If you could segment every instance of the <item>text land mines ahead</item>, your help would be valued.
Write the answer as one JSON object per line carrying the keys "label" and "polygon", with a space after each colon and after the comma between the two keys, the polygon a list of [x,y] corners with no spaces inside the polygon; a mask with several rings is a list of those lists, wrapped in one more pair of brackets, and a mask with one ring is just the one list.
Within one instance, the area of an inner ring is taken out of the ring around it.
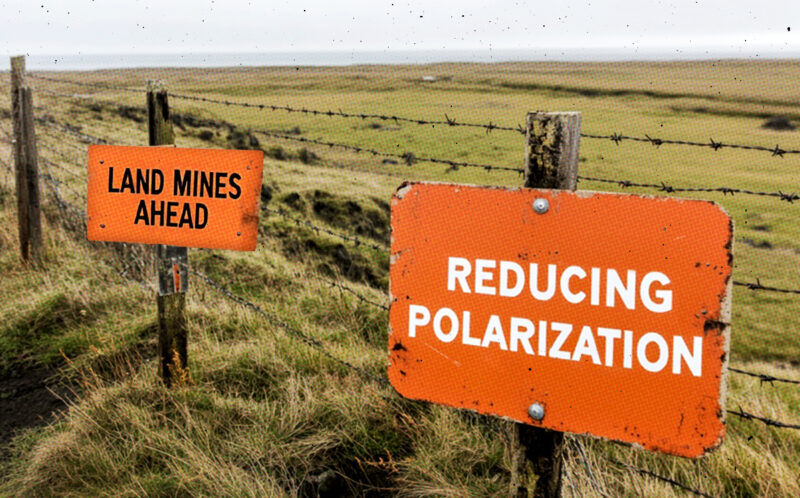
{"label": "text land mines ahead", "polygon": [[252,251],[256,246],[263,157],[263,151],[239,150],[187,149],[167,147],[144,147],[91,145],[88,156],[89,169],[87,233],[89,240],[137,243]]}
{"label": "text land mines ahead", "polygon": [[[712,202],[615,194],[522,189],[512,190],[453,185],[416,183],[403,185],[392,200],[390,381],[403,396],[469,409],[559,431],[582,433],[638,444],[651,450],[689,457],[699,456],[719,445],[724,435],[723,373],[726,367],[729,330],[732,225],[729,216]],[[531,405],[539,405],[531,412],[544,415],[539,421],[528,414]]]}

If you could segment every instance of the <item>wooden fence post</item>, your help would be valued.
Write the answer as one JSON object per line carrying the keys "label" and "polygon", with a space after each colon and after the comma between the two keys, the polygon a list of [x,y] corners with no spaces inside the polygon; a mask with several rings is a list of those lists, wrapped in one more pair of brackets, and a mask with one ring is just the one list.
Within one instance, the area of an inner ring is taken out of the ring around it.
{"label": "wooden fence post", "polygon": [[11,99],[14,141],[14,152],[16,171],[16,184],[19,234],[21,255],[24,261],[32,261],[37,264],[41,263],[43,254],[42,230],[41,225],[38,162],[31,89],[25,86],[24,78],[25,72],[25,56],[11,57]]}
{"label": "wooden fence post", "polygon": [[[581,116],[579,112],[552,113],[534,112],[527,115],[525,174],[525,187],[555,189],[575,190],[577,185],[577,171],[579,148]],[[564,448],[563,433],[518,423],[514,423],[512,439],[512,455],[511,496],[518,497],[554,498],[560,496]]]}
{"label": "wooden fence post", "polygon": [[[163,245],[156,245],[156,262],[159,286],[159,293],[157,297],[158,313],[159,347],[160,356],[159,373],[163,381],[168,387],[181,384],[188,380],[187,329],[187,322],[185,292],[188,287],[188,267],[187,248]],[[166,89],[160,82],[148,81],[147,90],[147,98],[149,146],[174,145],[174,134],[169,115],[169,109]]]}

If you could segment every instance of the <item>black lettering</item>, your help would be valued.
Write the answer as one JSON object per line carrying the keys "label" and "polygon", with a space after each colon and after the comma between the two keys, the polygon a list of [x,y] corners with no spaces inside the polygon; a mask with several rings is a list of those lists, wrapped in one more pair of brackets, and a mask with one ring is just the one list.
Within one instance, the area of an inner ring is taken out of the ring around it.
{"label": "black lettering", "polygon": [[125,192],[126,189],[130,191],[130,193],[135,193],[134,187],[133,176],[130,168],[126,168],[123,173],[122,181],[120,189],[120,192]]}
{"label": "black lettering", "polygon": [[120,192],[120,190],[113,187],[113,167],[110,167],[109,170],[108,191],[110,193],[116,193]]}
{"label": "black lettering", "polygon": [[184,203],[180,220],[178,225],[181,229],[184,225],[188,225],[188,228],[193,228],[193,225],[191,213],[191,203]]}
{"label": "black lettering", "polygon": [[241,194],[241,189],[237,182],[242,177],[237,173],[231,173],[229,180],[230,186],[235,190],[235,194],[231,193],[228,194],[229,198],[234,199],[238,199]]}
{"label": "black lettering", "polygon": [[227,194],[220,191],[226,187],[225,179],[227,178],[227,173],[218,172],[216,177],[215,188],[215,193],[214,198],[226,198]]}
{"label": "black lettering", "polygon": [[156,225],[156,218],[158,215],[159,219],[158,225],[163,227],[164,221],[164,201],[159,201],[159,205],[161,209],[156,209],[156,201],[152,199],[151,204],[151,214],[150,212],[151,223],[150,224],[154,226]]}
{"label": "black lettering", "polygon": [[174,184],[173,195],[180,196],[184,196],[191,195],[190,187],[191,175],[191,170],[187,170],[181,179],[181,171],[176,169],[174,172]]}
{"label": "black lettering", "polygon": [[207,195],[209,197],[213,197],[213,192],[212,188],[213,184],[213,173],[207,172],[198,172],[201,176],[200,181],[200,191],[197,195],[198,197],[202,197]]}
{"label": "black lettering", "polygon": [[148,176],[149,170],[138,169],[136,172],[136,193],[140,193],[149,194],[150,181]]}
{"label": "black lettering", "polygon": [[152,185],[151,194],[156,195],[160,194],[163,190],[164,180],[164,176],[162,171],[158,170],[152,170]]}
{"label": "black lettering", "polygon": [[179,225],[172,219],[178,214],[176,209],[179,203],[174,201],[167,202],[167,206],[166,227],[176,227]]}
{"label": "black lettering", "polygon": [[146,201],[141,199],[137,208],[137,211],[134,223],[135,225],[139,223],[140,220],[144,221],[144,225],[149,225],[147,215]]}
{"label": "black lettering", "polygon": [[193,180],[193,187],[191,195],[193,196],[197,196],[198,188],[198,175],[197,171],[193,171],[193,176],[192,174]]}
{"label": "black lettering", "polygon": [[208,218],[208,210],[206,206],[201,203],[197,203],[195,210],[195,229],[202,229],[206,226]]}

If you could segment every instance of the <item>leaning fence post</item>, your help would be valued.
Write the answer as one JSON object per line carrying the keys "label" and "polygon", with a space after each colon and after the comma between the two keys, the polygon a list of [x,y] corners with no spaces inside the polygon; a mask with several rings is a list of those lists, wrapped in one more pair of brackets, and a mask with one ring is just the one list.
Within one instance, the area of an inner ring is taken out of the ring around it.
{"label": "leaning fence post", "polygon": [[[548,113],[542,112],[531,112],[527,117],[525,176],[524,187],[576,190],[581,116],[579,112]],[[516,422],[513,428],[512,445],[511,497],[556,497],[560,495],[564,448],[563,433]]]}
{"label": "leaning fence post", "polygon": [[[168,387],[188,380],[187,333],[187,322],[185,292],[188,286],[188,268],[187,247],[156,245],[156,252],[159,293],[157,297],[160,363],[159,373],[163,381]],[[160,82],[148,81],[147,90],[147,98],[149,146],[174,145],[174,134],[169,115],[169,109],[166,89]]]}
{"label": "leaning fence post", "polygon": [[11,99],[14,141],[14,152],[16,171],[16,184],[20,249],[23,260],[41,263],[43,250],[40,208],[38,162],[31,89],[25,86],[24,78],[25,72],[25,56],[11,57]]}

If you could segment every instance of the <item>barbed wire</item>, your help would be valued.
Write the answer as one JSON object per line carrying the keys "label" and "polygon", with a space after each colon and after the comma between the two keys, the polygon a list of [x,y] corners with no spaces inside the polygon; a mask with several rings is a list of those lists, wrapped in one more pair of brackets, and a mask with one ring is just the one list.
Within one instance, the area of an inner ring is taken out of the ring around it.
{"label": "barbed wire", "polygon": [[800,424],[787,423],[745,412],[740,405],[738,411],[734,410],[726,410],[727,413],[737,416],[745,420],[756,420],[761,422],[768,426],[800,430]]}
{"label": "barbed wire", "polygon": [[382,385],[387,385],[389,381],[386,378],[375,375],[349,362],[334,355],[327,350],[324,343],[302,332],[289,324],[266,312],[259,306],[235,294],[225,287],[202,273],[185,265],[186,270],[200,278],[205,284],[215,289],[228,299],[254,312],[266,320],[273,325],[286,331],[292,337],[296,338],[320,352],[324,356],[345,367],[358,373],[364,377],[374,381]]}
{"label": "barbed wire", "polygon": [[275,214],[293,222],[298,225],[303,225],[319,234],[321,232],[352,243],[357,247],[363,245],[376,250],[390,250],[388,245],[377,244],[370,242],[366,242],[356,236],[353,236],[337,232],[314,224],[300,218],[295,217],[281,208],[274,209],[264,206],[260,209],[271,214]]}
{"label": "barbed wire", "polygon": [[45,180],[45,183],[48,187],[60,210],[66,215],[68,211],[71,211],[79,217],[84,226],[87,220],[86,212],[64,199],[59,189],[59,182],[55,180],[49,168],[49,161],[45,160],[41,162],[44,166],[45,174],[40,174],[40,177]]}
{"label": "barbed wire", "polygon": [[751,282],[736,281],[736,280],[733,281],[733,285],[738,286],[745,287],[751,290],[762,290],[772,292],[800,295],[800,289],[795,289],[779,288],[770,286],[766,286],[761,284],[760,279],[757,278],[755,283]]}
{"label": "barbed wire", "polygon": [[669,484],[673,486],[694,494],[694,495],[706,498],[714,498],[713,496],[703,491],[694,488],[669,477],[663,476],[649,470],[637,467],[617,460],[611,457],[607,457],[607,460],[616,465],[624,468],[630,471],[638,473]]}
{"label": "barbed wire", "polygon": [[87,142],[94,144],[109,144],[106,139],[88,134],[68,124],[41,118],[36,118],[37,122],[51,128],[73,136]]}
{"label": "barbed wire", "polygon": [[412,166],[419,162],[426,162],[439,164],[443,164],[449,166],[448,171],[456,170],[461,167],[466,167],[482,169],[489,171],[508,171],[521,174],[525,171],[520,168],[509,167],[486,164],[465,162],[443,159],[432,157],[420,156],[412,152],[405,152],[401,154],[392,153],[369,148],[334,142],[318,139],[314,139],[289,135],[259,129],[253,131],[263,135],[275,138],[304,143],[309,143],[324,146],[331,148],[339,148],[353,152],[398,159],[408,166]]}
{"label": "barbed wire", "polygon": [[[65,188],[84,200],[87,198],[85,193],[77,191],[68,183],[59,179],[52,174],[48,174],[49,179],[59,185],[63,185]],[[68,173],[72,173],[64,167],[56,163],[45,157],[39,156],[39,161],[48,166],[65,171]]]}
{"label": "barbed wire", "polygon": [[778,145],[771,147],[737,144],[725,143],[711,139],[707,142],[700,142],[685,140],[670,139],[651,137],[646,134],[642,137],[631,136],[615,133],[608,135],[581,133],[581,138],[601,139],[613,141],[617,145],[626,140],[635,142],[648,143],[656,147],[667,144],[709,148],[715,151],[725,148],[744,150],[769,152],[774,157],[782,157],[786,154],[800,154],[800,150],[794,149],[783,149]]}
{"label": "barbed wire", "polygon": [[[51,166],[62,172],[70,180],[79,180],[85,182],[87,178],[86,172],[82,170],[75,171],[57,162],[50,160]],[[40,140],[37,144],[38,148],[45,150],[54,155],[60,156],[62,158],[69,158],[69,153],[62,150],[60,150],[44,145]],[[49,160],[40,155],[39,158],[43,160]]]}
{"label": "barbed wire", "polygon": [[305,273],[306,274],[296,273],[295,276],[309,278],[317,280],[349,293],[355,296],[360,301],[364,303],[384,310],[389,312],[389,308],[387,305],[376,302],[366,297],[339,281],[330,279],[317,274]]}
{"label": "barbed wire", "polygon": [[761,383],[770,383],[779,382],[792,384],[796,384],[800,385],[800,381],[791,379],[776,377],[771,375],[747,371],[737,368],[729,367],[728,370],[735,373],[749,376],[754,377],[759,379]]}
{"label": "barbed wire", "polygon": [[796,200],[800,200],[800,195],[794,193],[788,194],[781,191],[773,192],[755,191],[747,189],[728,187],[678,187],[662,182],[658,184],[652,183],[640,183],[629,180],[612,179],[578,175],[578,180],[614,184],[624,188],[628,188],[633,187],[655,189],[661,192],[671,193],[678,192],[718,192],[727,195],[741,194],[750,195],[772,197],[791,203]]}
{"label": "barbed wire", "polygon": [[434,126],[439,125],[451,127],[467,127],[484,129],[488,133],[494,130],[509,131],[525,134],[525,130],[520,124],[516,127],[501,126],[492,122],[486,123],[461,122],[446,115],[444,120],[403,117],[395,115],[368,113],[357,113],[345,112],[340,109],[336,110],[325,110],[294,107],[283,105],[252,103],[219,99],[168,92],[168,96],[179,99],[230,106],[273,111],[284,111],[288,113],[298,113],[307,115],[329,117],[354,118],[364,120],[370,119],[382,121],[390,121],[398,124],[402,122],[420,125]]}

